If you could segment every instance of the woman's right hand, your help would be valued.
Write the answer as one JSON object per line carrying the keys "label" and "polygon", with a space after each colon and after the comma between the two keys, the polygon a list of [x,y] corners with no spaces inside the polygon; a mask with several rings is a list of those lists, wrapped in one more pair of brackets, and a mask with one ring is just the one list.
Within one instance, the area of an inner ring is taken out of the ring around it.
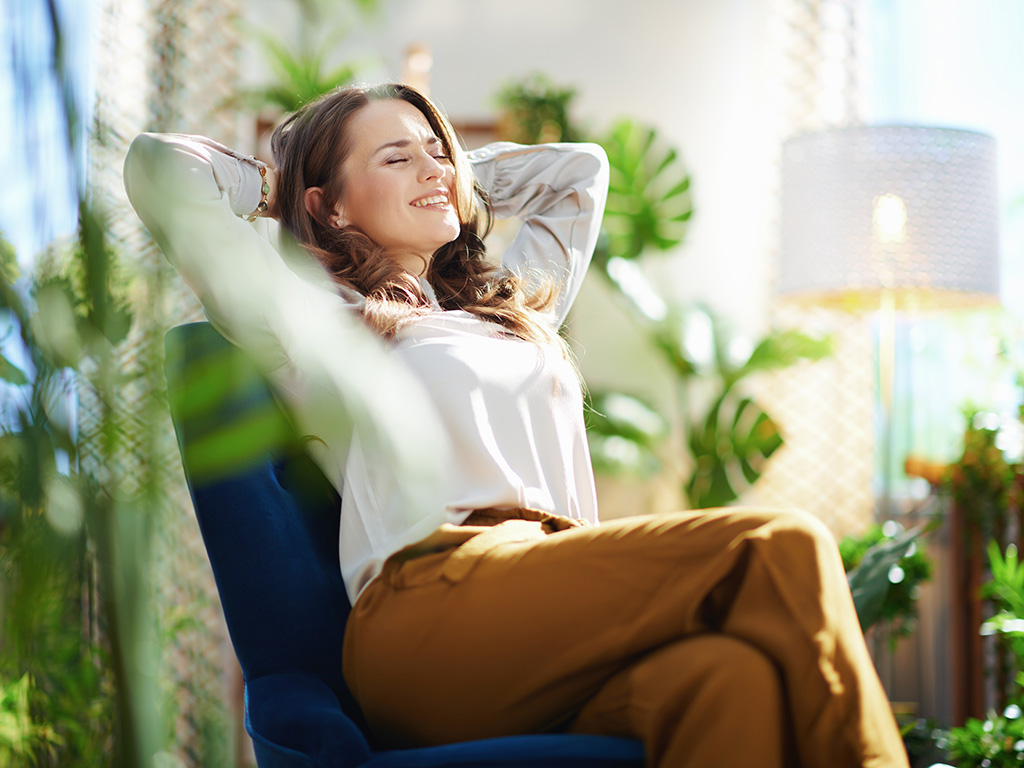
{"label": "woman's right hand", "polygon": [[268,207],[265,216],[276,220],[278,219],[278,209],[276,203],[276,170],[268,164],[266,174],[266,179],[270,189],[267,198]]}

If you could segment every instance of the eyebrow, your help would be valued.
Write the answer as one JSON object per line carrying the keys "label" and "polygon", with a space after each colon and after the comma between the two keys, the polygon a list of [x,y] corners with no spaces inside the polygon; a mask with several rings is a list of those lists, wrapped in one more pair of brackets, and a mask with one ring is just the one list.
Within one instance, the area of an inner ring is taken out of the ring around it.
{"label": "eyebrow", "polygon": [[[371,156],[376,155],[387,149],[394,148],[405,148],[411,145],[413,142],[408,139],[402,139],[383,144],[374,151]],[[425,144],[432,146],[440,145],[441,143],[440,139],[436,136],[432,136],[426,140]]]}

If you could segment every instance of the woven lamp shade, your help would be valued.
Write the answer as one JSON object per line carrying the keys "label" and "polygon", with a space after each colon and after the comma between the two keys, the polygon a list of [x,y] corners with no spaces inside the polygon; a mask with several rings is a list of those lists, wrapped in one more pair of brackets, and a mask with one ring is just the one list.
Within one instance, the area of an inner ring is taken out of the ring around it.
{"label": "woven lamp shade", "polygon": [[998,303],[998,204],[996,178],[996,147],[993,137],[970,131],[925,126],[849,126],[800,135],[784,143],[782,174],[782,231],[777,291],[781,298],[799,303],[853,310],[874,310],[884,305],[903,310],[966,308]]}

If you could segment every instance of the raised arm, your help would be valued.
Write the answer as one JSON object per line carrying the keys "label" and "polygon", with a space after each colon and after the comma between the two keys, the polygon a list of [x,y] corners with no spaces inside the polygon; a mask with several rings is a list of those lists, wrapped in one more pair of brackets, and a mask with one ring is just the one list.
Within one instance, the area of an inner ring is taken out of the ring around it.
{"label": "raised arm", "polygon": [[255,164],[204,138],[176,135],[143,134],[134,140],[126,158],[124,176],[129,199],[167,257],[200,299],[211,321],[227,338],[250,353],[277,386],[303,431],[321,439],[310,443],[312,454],[339,490],[354,423],[362,444],[382,456],[384,463],[395,471],[400,494],[409,497],[413,517],[435,482],[444,453],[437,445],[439,423],[425,394],[413,379],[353,317],[352,304],[320,270],[304,268],[301,275],[282,260],[277,250],[241,217],[251,212],[260,200],[261,175]]}
{"label": "raised arm", "polygon": [[497,218],[517,216],[523,224],[513,242],[503,255],[502,265],[514,270],[539,269],[554,277],[561,287],[555,312],[558,324],[564,320],[577,294],[597,242],[608,188],[608,162],[603,149],[599,145],[566,143],[528,146],[499,142],[468,153],[479,183],[489,194]]}
{"label": "raised arm", "polygon": [[[199,298],[211,322],[230,340],[258,357],[265,370],[273,370],[287,361],[288,325],[274,324],[279,303],[262,301],[260,291],[276,285],[275,295],[286,297],[292,292],[309,297],[319,306],[330,305],[333,314],[345,310],[342,298],[295,275],[268,241],[240,217],[253,212],[260,200],[262,179],[255,161],[248,161],[206,138],[180,135],[141,134],[133,141],[125,161],[124,177],[128,198],[168,259]],[[290,310],[302,313],[305,303],[288,300]]]}

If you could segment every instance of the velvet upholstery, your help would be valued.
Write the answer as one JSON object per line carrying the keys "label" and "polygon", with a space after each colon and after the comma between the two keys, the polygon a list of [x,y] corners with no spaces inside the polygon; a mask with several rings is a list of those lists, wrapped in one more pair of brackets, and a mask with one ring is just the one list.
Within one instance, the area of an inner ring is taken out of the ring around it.
{"label": "velvet upholstery", "polygon": [[262,377],[251,364],[207,322],[174,327],[166,336],[166,365],[169,401],[187,479],[234,648],[245,678],[245,722],[260,768],[355,768],[432,768],[444,766],[559,768],[638,768],[643,765],[643,745],[630,739],[562,734],[525,735],[411,750],[375,751],[341,673],[341,647],[349,606],[338,563],[338,496],[301,448]]}

